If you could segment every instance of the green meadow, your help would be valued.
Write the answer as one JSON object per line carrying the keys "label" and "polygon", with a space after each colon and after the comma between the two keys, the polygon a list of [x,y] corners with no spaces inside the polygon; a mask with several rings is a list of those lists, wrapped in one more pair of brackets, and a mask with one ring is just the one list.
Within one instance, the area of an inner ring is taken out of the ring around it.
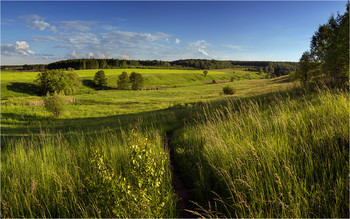
{"label": "green meadow", "polygon": [[[349,217],[349,97],[347,91],[315,87],[302,87],[299,83],[291,82],[287,75],[265,80],[265,73],[252,72],[239,68],[209,71],[207,77],[199,70],[137,69],[104,69],[108,79],[105,89],[98,90],[91,84],[97,70],[76,70],[82,81],[82,86],[76,94],[67,96],[68,103],[61,117],[55,118],[45,109],[43,98],[37,94],[34,81],[38,72],[21,72],[1,71],[1,217],[181,217],[186,212],[194,217]],[[117,78],[124,71],[141,73],[145,82],[143,90],[117,90]],[[181,198],[174,184],[172,166],[175,165],[191,196],[184,210],[179,204]],[[224,95],[222,89],[229,84],[237,92],[232,95]]]}

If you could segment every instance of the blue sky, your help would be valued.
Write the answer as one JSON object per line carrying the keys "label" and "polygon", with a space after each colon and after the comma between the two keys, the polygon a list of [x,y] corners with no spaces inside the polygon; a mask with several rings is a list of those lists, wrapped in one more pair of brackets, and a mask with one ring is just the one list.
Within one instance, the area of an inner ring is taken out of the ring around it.
{"label": "blue sky", "polygon": [[104,2],[71,2],[67,1],[55,2],[7,2],[1,1],[1,61],[2,65],[11,64],[49,63],[58,60],[72,58],[108,58],[154,60],[172,60],[192,58],[218,59],[225,60],[259,60],[282,61],[298,61],[303,52],[309,49],[310,39],[320,24],[326,23],[331,14],[344,13],[346,1],[318,2],[313,1],[279,2],[275,1],[267,2],[240,2],[236,1],[230,2],[116,2],[112,1]]}

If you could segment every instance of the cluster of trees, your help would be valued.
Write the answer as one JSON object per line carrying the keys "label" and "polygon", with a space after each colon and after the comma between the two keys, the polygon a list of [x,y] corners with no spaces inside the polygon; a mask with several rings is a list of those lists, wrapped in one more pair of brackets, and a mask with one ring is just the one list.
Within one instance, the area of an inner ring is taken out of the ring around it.
{"label": "cluster of trees", "polygon": [[320,25],[318,29],[313,36],[311,41],[310,50],[303,53],[300,59],[298,69],[292,76],[291,74],[292,79],[300,80],[304,82],[316,81],[325,83],[332,86],[339,87],[349,87],[349,2],[346,7],[346,12],[342,15],[338,14],[336,18],[332,15],[326,24]]}
{"label": "cluster of trees", "polygon": [[66,71],[61,69],[50,70],[46,70],[42,72],[37,75],[37,79],[33,82],[37,85],[39,89],[39,94],[44,95],[48,93],[55,93],[53,92],[68,94],[72,94],[78,90],[81,84],[81,80],[78,75],[74,72],[74,70],[70,68]]}
{"label": "cluster of trees", "polygon": [[122,72],[122,74],[118,76],[117,87],[119,89],[126,90],[124,89],[129,89],[131,82],[131,89],[134,90],[142,89],[144,84],[144,80],[141,74],[140,73],[132,72],[129,77],[127,73],[128,72]]}

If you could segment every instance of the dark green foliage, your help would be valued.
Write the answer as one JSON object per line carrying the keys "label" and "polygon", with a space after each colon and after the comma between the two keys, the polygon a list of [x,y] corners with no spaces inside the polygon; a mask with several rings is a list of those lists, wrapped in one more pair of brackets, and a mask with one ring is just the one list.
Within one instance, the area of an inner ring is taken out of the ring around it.
{"label": "dark green foliage", "polygon": [[117,86],[119,90],[120,89],[124,90],[129,88],[129,78],[127,72],[122,72],[122,74],[118,76]]}
{"label": "dark green foliage", "polygon": [[131,89],[134,90],[142,89],[143,87],[144,80],[143,79],[142,75],[139,73],[132,72],[129,77],[130,81],[132,85],[131,84]]}
{"label": "dark green foliage", "polygon": [[224,87],[223,86],[223,90],[224,94],[229,95],[231,95],[235,93],[237,91],[229,85],[228,85]]}
{"label": "dark green foliage", "polygon": [[46,98],[44,98],[44,103],[45,107],[48,111],[52,113],[55,118],[58,118],[62,113],[66,104],[67,103],[66,98],[63,92],[57,93],[58,92],[54,92],[54,93],[50,95],[48,92]]}
{"label": "dark green foliage", "polygon": [[314,81],[321,81],[332,86],[339,87],[348,87],[349,83],[349,5],[348,3],[346,12],[342,15],[338,15],[337,17],[331,16],[327,24],[320,25],[311,40],[310,51],[305,52],[300,59],[299,67],[293,78],[301,80],[305,82]]}
{"label": "dark green foliage", "polygon": [[251,71],[257,71],[257,67],[266,68],[270,65],[278,64],[288,66],[288,68],[294,68],[297,63],[291,62],[278,62],[256,61],[228,61],[216,60],[198,59],[194,59],[178,60],[170,62],[157,60],[130,60],[108,59],[76,59],[72,60],[64,60],[48,64],[47,66],[43,66],[49,69],[58,69],[72,67],[75,69],[82,69],[115,68],[161,68],[184,69],[213,69],[232,68],[236,66],[245,66],[250,67]]}
{"label": "dark green foliage", "polygon": [[99,87],[103,87],[103,86],[107,85],[107,79],[105,75],[105,72],[103,70],[99,70],[98,73],[97,71],[94,77],[94,84]]}
{"label": "dark green foliage", "polygon": [[206,77],[208,73],[208,71],[203,71],[203,75]]}
{"label": "dark green foliage", "polygon": [[69,71],[65,71],[61,69],[56,69],[54,70],[47,70],[38,74],[37,78],[34,82],[37,86],[38,84],[40,94],[44,95],[48,92],[62,92],[65,94],[72,94],[80,87],[81,83],[81,81],[78,75],[71,68]]}
{"label": "dark green foliage", "polygon": [[213,79],[212,82],[214,84],[216,84],[217,83],[215,79]]}

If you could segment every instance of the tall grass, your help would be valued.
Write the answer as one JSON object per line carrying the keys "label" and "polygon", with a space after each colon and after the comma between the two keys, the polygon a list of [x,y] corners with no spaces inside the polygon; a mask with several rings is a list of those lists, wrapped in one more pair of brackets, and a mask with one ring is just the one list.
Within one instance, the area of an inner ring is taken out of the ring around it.
{"label": "tall grass", "polygon": [[286,95],[273,95],[269,97],[254,99],[230,101],[223,107],[214,110],[211,106],[204,109],[204,116],[200,117],[195,124],[191,123],[174,134],[173,147],[177,163],[181,165],[184,177],[191,186],[194,200],[198,205],[197,213],[207,217],[349,217],[349,98],[347,92],[335,91],[319,91],[315,93],[290,93]]}
{"label": "tall grass", "polygon": [[59,133],[55,135],[48,135],[44,132],[29,139],[22,138],[7,143],[8,147],[2,149],[1,164],[2,171],[1,176],[2,185],[1,192],[1,217],[176,217],[176,196],[172,187],[168,153],[164,149],[161,136],[154,130],[142,134],[136,131],[132,131],[122,134],[124,140],[120,140],[120,133],[109,130],[103,133],[98,133],[87,136],[83,134],[67,137]]}

